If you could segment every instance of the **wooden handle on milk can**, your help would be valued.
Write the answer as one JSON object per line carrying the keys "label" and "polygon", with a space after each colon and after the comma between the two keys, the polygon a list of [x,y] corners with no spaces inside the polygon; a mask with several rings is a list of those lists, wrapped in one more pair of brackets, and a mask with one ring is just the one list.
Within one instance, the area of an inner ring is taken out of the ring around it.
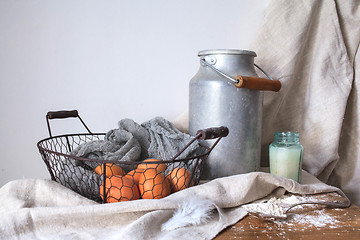
{"label": "wooden handle on milk can", "polygon": [[277,92],[281,89],[281,82],[278,80],[272,80],[264,78],[244,76],[239,75],[234,79],[238,81],[234,83],[237,88],[245,88],[255,90],[267,90]]}

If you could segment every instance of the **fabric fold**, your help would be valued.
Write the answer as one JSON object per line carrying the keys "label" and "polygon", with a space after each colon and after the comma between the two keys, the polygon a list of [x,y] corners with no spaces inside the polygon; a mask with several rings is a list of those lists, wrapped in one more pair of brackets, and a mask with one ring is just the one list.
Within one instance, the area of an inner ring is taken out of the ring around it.
{"label": "fabric fold", "polygon": [[[345,196],[340,189],[324,184],[306,172],[302,174],[303,184],[262,172],[255,172],[216,179],[172,194],[162,199],[143,199],[125,202],[106,204],[99,204],[84,197],[55,182],[49,180],[31,179],[16,180],[7,184],[0,189],[0,235],[5,239],[71,239],[122,239],[211,239],[224,229],[240,220],[247,215],[247,211],[241,207],[242,205],[277,194],[278,198],[286,192],[302,195],[335,192]],[[179,205],[188,201],[193,198],[205,199],[214,202],[216,209],[208,222],[199,225],[180,228],[170,231],[161,231],[161,226],[171,218],[174,211]]]}
{"label": "fabric fold", "polygon": [[[173,157],[189,143],[192,138],[190,135],[183,133],[175,127],[172,123],[161,117],[157,117],[155,118],[141,124],[141,125],[130,119],[123,119],[119,121],[118,128],[108,131],[105,136],[104,140],[97,140],[81,144],[71,152],[71,155],[79,157],[103,160],[120,161],[139,161],[148,158],[155,158],[161,160],[169,160]],[[195,153],[199,146],[196,142],[189,147],[178,157],[188,157]],[[98,163],[94,162],[86,162],[91,168],[95,168]]]}
{"label": "fabric fold", "polygon": [[303,0],[297,1],[273,0],[265,12],[264,23],[251,46],[258,56],[255,60],[272,78],[281,80],[282,88],[278,93],[265,92],[264,97],[262,139],[262,166],[268,166],[268,147],[273,139],[274,131],[298,131],[300,135],[300,140],[304,147],[303,168],[323,181],[342,187],[356,203],[360,204],[360,194],[358,186],[360,179],[354,172],[346,169],[359,169],[359,152],[360,146],[359,123],[357,115],[358,111],[358,68],[355,62],[358,55],[358,48],[360,41],[360,1],[343,1],[331,0],[309,1]]}

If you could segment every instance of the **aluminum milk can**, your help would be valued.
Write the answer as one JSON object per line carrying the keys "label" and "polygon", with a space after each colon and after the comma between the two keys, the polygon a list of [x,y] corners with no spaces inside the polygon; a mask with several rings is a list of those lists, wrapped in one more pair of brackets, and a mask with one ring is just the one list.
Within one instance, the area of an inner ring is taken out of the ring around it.
{"label": "aluminum milk can", "polygon": [[281,87],[281,83],[277,80],[271,80],[264,78],[259,78],[255,71],[254,62],[255,52],[244,50],[207,50],[199,52],[200,62],[200,67],[196,75],[191,79],[189,89],[189,133],[194,136],[198,130],[211,127],[226,126],[229,130],[229,135],[220,141],[216,148],[214,148],[205,163],[202,179],[210,179],[255,171],[259,171],[260,165],[262,118],[263,90],[279,91]]}

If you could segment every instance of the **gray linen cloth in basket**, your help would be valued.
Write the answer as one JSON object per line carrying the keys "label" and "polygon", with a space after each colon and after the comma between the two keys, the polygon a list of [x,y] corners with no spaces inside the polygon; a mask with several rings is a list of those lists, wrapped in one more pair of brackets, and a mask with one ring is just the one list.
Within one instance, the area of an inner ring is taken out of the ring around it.
{"label": "gray linen cloth in basket", "polygon": [[[172,123],[161,117],[156,117],[140,125],[130,119],[126,119],[120,120],[118,124],[119,128],[111,130],[106,133],[104,140],[98,140],[85,143],[79,146],[71,152],[71,155],[93,159],[120,161],[136,161],[143,160],[147,158],[154,158],[162,160],[169,160],[183,148],[192,138],[191,136],[178,130]],[[196,142],[186,149],[180,157],[187,157],[196,151],[199,146]],[[85,162],[89,167],[94,168],[99,164],[95,162]]]}
{"label": "gray linen cloth in basket", "polygon": [[[177,129],[172,123],[161,117],[156,117],[140,125],[131,119],[123,119],[118,122],[118,128],[108,131],[103,140],[97,140],[84,143],[71,151],[70,155],[92,159],[119,161],[140,161],[149,158],[155,158],[161,160],[169,160],[173,157],[191,141],[193,137]],[[101,180],[99,176],[93,172],[93,169],[100,164],[99,162],[83,161],[71,159],[66,159],[59,167],[65,172],[58,175],[58,179],[65,185],[85,196],[98,195],[99,187]],[[201,151],[197,142],[193,142],[178,158],[183,158],[193,156]],[[124,170],[129,171],[126,167],[124,165]]]}

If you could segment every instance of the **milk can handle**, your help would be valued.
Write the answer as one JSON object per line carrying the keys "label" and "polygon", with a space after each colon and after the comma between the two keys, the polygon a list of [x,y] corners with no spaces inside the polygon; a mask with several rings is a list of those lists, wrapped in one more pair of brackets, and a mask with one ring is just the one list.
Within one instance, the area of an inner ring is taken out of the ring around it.
{"label": "milk can handle", "polygon": [[235,80],[238,80],[233,84],[238,88],[244,88],[256,90],[267,90],[277,92],[281,89],[281,82],[278,80],[270,80],[265,78],[255,77],[243,76],[239,75],[237,76],[236,76]]}
{"label": "milk can handle", "polygon": [[257,68],[265,74],[269,79],[257,77],[251,77],[238,75],[235,79],[222,72],[207,62],[203,59],[200,61],[212,69],[219,74],[228,79],[234,82],[234,85],[238,88],[245,88],[255,90],[265,90],[277,92],[281,89],[281,82],[278,80],[273,80],[267,75],[265,71],[261,69],[258,65],[254,64]]}

